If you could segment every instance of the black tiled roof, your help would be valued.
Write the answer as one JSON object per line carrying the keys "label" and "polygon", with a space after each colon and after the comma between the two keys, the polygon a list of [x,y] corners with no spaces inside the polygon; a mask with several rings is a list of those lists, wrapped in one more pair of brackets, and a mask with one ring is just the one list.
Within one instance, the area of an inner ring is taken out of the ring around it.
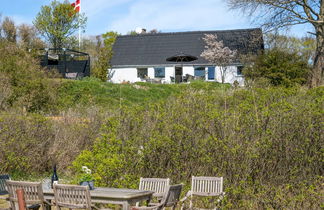
{"label": "black tiled roof", "polygon": [[257,53],[259,50],[264,48],[261,29],[257,28],[252,29],[227,30],[215,31],[199,31],[187,32],[165,33],[150,34],[130,35],[118,36],[113,47],[113,56],[111,62],[112,66],[142,66],[165,65],[169,65],[173,62],[167,62],[166,58],[180,53],[180,52],[198,57],[198,60],[189,63],[192,64],[209,64],[200,55],[204,49],[205,43],[202,38],[203,38],[204,34],[216,34],[219,40],[223,40],[224,45],[233,50],[237,50],[239,54]]}

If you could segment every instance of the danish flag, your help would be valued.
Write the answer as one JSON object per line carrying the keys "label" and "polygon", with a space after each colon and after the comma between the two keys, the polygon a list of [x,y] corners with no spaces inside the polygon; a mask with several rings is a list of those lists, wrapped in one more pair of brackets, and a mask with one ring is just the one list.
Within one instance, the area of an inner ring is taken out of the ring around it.
{"label": "danish flag", "polygon": [[80,12],[81,2],[81,0],[76,0],[76,2],[71,4],[72,7],[74,7],[74,9],[76,12]]}

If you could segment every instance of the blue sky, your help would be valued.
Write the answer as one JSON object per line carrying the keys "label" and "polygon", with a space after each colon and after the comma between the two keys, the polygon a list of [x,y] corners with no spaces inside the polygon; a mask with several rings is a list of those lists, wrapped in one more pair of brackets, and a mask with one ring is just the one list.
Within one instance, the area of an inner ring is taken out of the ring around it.
{"label": "blue sky", "polygon": [[[157,29],[163,32],[190,31],[203,30],[216,30],[233,29],[257,27],[257,25],[252,25],[247,17],[245,17],[238,11],[229,11],[223,0],[130,0],[81,0],[82,4],[82,10],[88,18],[87,28],[85,34],[88,35],[97,35],[111,30],[124,34],[138,27],[146,28],[148,30]],[[0,13],[4,16],[11,16],[17,24],[26,23],[31,24],[33,20],[39,11],[41,6],[49,4],[52,0],[0,0]],[[311,30],[309,26],[299,26],[293,28],[289,33],[293,35],[301,36],[306,34],[306,32]]]}

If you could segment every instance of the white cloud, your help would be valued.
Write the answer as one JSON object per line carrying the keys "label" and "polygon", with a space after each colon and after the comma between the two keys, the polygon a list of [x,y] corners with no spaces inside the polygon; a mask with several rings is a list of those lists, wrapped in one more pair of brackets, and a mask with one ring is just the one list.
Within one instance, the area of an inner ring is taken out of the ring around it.
{"label": "white cloud", "polygon": [[131,5],[127,14],[119,19],[113,20],[107,29],[125,33],[135,29],[137,27],[147,28],[148,30],[155,29],[166,31],[193,30],[206,30],[225,29],[236,27],[243,24],[242,28],[247,25],[246,19],[233,14],[231,11],[230,13],[222,0],[208,0],[200,1],[178,0],[166,0],[162,1],[142,0],[138,0]]}
{"label": "white cloud", "polygon": [[[85,13],[87,17],[95,19],[96,16],[99,15],[107,13],[105,11],[109,9],[117,6],[123,4],[133,1],[131,0],[81,0],[82,8],[82,12],[86,12]],[[105,14],[108,16],[109,16],[109,14]]]}

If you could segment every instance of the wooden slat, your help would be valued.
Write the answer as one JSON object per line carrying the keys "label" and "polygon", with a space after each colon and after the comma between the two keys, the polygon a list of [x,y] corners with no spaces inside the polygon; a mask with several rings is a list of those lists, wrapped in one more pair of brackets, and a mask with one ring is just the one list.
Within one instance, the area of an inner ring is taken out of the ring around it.
{"label": "wooden slat", "polygon": [[65,208],[80,208],[91,209],[91,203],[90,194],[89,190],[87,186],[67,185],[63,185],[57,184],[55,185],[54,186],[54,194],[55,202],[58,208],[64,207]]}
{"label": "wooden slat", "polygon": [[211,196],[215,196],[221,194],[223,191],[223,186],[222,177],[194,177],[193,175],[192,180],[192,187],[191,192],[194,194],[204,196],[210,195]]}
{"label": "wooden slat", "polygon": [[160,178],[140,178],[139,190],[143,190],[153,191],[156,192],[152,195],[156,197],[161,197],[166,191],[170,183],[170,179]]}
{"label": "wooden slat", "polygon": [[15,204],[18,200],[17,199],[16,190],[19,189],[23,189],[25,193],[25,198],[26,204],[31,204],[29,205],[35,204],[39,204],[43,206],[44,206],[44,198],[41,183],[39,182],[24,182],[7,180],[6,183],[9,195],[9,199],[11,204],[12,209],[15,210],[16,206]]}

